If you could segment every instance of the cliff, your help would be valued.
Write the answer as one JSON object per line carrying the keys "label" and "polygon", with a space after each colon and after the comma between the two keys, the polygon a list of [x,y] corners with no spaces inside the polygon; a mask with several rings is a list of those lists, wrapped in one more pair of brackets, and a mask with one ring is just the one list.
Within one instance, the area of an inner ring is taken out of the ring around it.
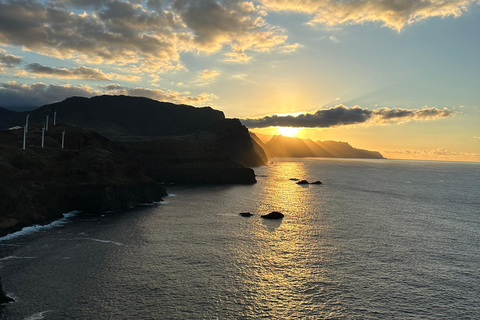
{"label": "cliff", "polygon": [[[207,107],[201,108],[162,102],[146,98],[122,96],[100,96],[91,98],[72,97],[60,102],[43,106],[29,113],[31,123],[44,121],[47,114],[51,120],[56,110],[58,120],[66,123],[95,131],[117,142],[122,142],[129,149],[131,158],[140,164],[146,174],[157,181],[185,183],[256,183],[254,171],[246,167],[258,166],[267,163],[263,152],[250,137],[247,128],[236,119],[226,119],[223,112]],[[10,118],[17,122],[3,122],[4,128],[24,124],[26,112],[13,115],[7,110]]]}
{"label": "cliff", "polygon": [[96,212],[118,210],[149,202],[160,201],[162,196],[166,195],[165,189],[142,173],[141,168],[137,163],[130,161],[128,149],[94,132],[68,126],[65,128],[67,137],[65,149],[61,149],[61,136],[65,126],[52,128],[46,134],[45,147],[41,149],[41,127],[30,125],[27,142],[27,149],[22,151],[23,129],[8,130],[0,131],[0,236],[32,224],[46,224],[61,217],[63,213],[75,210]]}

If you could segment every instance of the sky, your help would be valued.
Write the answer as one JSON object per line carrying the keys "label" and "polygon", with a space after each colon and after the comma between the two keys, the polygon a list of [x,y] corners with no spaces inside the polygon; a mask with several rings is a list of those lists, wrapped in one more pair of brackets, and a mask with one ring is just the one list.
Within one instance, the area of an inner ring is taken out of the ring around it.
{"label": "sky", "polygon": [[257,133],[293,135],[314,140],[347,141],[354,147],[379,151],[388,158],[402,158],[480,161],[480,0],[262,0],[258,1],[168,0],[24,0],[20,1],[0,0],[0,106],[15,107],[36,106],[59,101],[71,96],[93,96],[103,94],[144,96],[159,100],[198,106],[209,106],[223,111],[227,117],[241,119],[246,126]]}

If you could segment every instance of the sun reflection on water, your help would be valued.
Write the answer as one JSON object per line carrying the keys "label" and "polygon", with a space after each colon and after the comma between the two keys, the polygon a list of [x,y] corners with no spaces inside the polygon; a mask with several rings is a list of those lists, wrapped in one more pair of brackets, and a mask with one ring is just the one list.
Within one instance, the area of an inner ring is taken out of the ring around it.
{"label": "sun reflection on water", "polygon": [[[302,314],[322,315],[323,310],[332,310],[332,305],[338,304],[337,295],[328,291],[328,284],[335,280],[329,278],[327,272],[322,268],[323,259],[329,259],[335,248],[325,242],[324,228],[317,226],[323,223],[309,188],[298,185],[289,178],[305,179],[307,173],[302,162],[282,162],[270,165],[264,184],[261,189],[263,201],[258,206],[257,216],[276,209],[286,215],[283,221],[259,220],[251,229],[249,245],[236,252],[238,264],[241,268],[239,275],[243,288],[251,301],[246,304],[245,317],[259,317],[264,315],[273,319],[294,318],[300,309]],[[326,304],[331,305],[325,309]]]}

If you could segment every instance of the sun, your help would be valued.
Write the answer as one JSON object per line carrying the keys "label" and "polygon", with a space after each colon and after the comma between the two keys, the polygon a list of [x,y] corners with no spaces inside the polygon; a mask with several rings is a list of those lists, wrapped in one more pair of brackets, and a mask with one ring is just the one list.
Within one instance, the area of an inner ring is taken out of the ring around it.
{"label": "sun", "polygon": [[296,137],[300,131],[301,130],[300,128],[290,127],[275,127],[275,129],[276,133],[281,135],[283,136],[292,137]]}

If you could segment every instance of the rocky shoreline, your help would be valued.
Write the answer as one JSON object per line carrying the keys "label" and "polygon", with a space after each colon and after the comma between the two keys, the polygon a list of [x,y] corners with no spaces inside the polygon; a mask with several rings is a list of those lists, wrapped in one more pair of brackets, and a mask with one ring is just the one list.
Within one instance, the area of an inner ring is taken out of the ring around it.
{"label": "rocky shoreline", "polygon": [[[0,236],[17,231],[24,227],[37,224],[44,225],[61,218],[64,213],[76,210],[91,212],[114,211],[132,207],[142,203],[161,201],[167,194],[165,188],[142,173],[140,166],[124,157],[118,147],[112,142],[94,132],[71,127],[67,127],[70,137],[69,148],[62,149],[60,145],[56,145],[49,141],[50,147],[40,148],[34,138],[30,138],[30,144],[25,151],[20,147],[23,135],[23,129],[0,131],[0,203]],[[37,136],[41,129],[37,126],[30,126],[31,136]],[[51,128],[50,139],[60,132],[63,128]],[[71,145],[82,146],[76,148]]]}

